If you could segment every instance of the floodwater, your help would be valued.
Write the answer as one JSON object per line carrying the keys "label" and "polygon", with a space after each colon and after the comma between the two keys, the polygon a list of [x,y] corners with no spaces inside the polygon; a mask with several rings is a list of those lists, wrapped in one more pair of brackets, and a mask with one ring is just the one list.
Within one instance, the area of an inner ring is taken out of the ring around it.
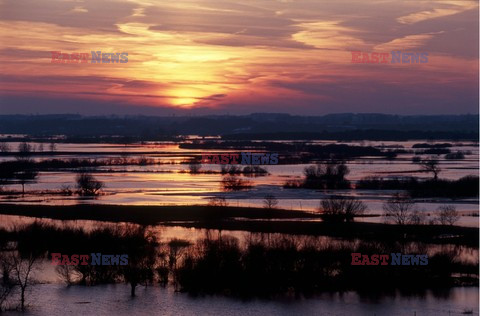
{"label": "floodwater", "polygon": [[[265,195],[274,195],[279,201],[278,207],[295,210],[315,211],[318,207],[320,199],[331,194],[355,195],[363,200],[368,206],[367,214],[382,214],[382,204],[395,192],[374,190],[342,190],[322,192],[306,189],[285,189],[281,186],[288,180],[303,178],[304,164],[265,166],[270,175],[259,177],[241,177],[254,185],[249,191],[223,192],[221,186],[222,175],[218,173],[208,173],[192,174],[188,173],[188,164],[182,163],[189,160],[189,155],[208,151],[180,149],[178,144],[170,142],[159,142],[134,145],[56,143],[56,152],[33,156],[34,160],[78,158],[84,159],[137,158],[154,159],[158,164],[142,166],[136,165],[98,167],[94,176],[105,183],[104,194],[94,199],[80,199],[75,196],[63,196],[55,193],[62,187],[75,185],[75,173],[66,171],[56,172],[41,172],[36,183],[26,184],[26,195],[0,195],[0,202],[63,205],[86,203],[133,205],[186,205],[207,203],[209,197],[224,197],[231,206],[262,207]],[[422,178],[432,177],[430,174],[418,172],[420,168],[411,161],[414,154],[424,149],[411,147],[416,143],[423,143],[428,141],[393,141],[385,142],[364,141],[360,142],[343,142],[343,144],[405,149],[409,153],[399,154],[394,160],[375,157],[360,157],[347,162],[350,172],[346,178],[354,182],[366,176],[416,176]],[[457,179],[469,175],[478,175],[479,163],[478,143],[465,142],[453,144],[449,149],[453,152],[461,151],[465,153],[465,160],[446,160],[443,155],[438,156],[441,170],[440,178]],[[417,200],[418,209],[427,214],[427,220],[434,217],[439,206],[446,204],[454,205],[461,215],[458,225],[478,227],[478,198],[472,199],[427,199]],[[220,171],[220,165],[203,164],[202,171]],[[382,221],[382,217],[369,217],[361,220],[377,222]],[[20,185],[9,185],[6,189],[21,190]],[[310,143],[336,143],[331,141],[310,141]],[[9,143],[10,148],[14,149],[18,147],[18,143]],[[3,156],[0,160],[16,159],[12,156]],[[31,143],[39,152],[39,143]],[[44,144],[44,150],[48,151],[48,144]],[[428,144],[445,143],[441,141]]]}
{"label": "floodwater", "polygon": [[[90,286],[74,286],[68,287],[62,283],[53,266],[46,259],[34,273],[34,278],[39,283],[29,287],[26,298],[28,308],[25,313],[10,311],[3,314],[8,315],[166,315],[184,316],[209,315],[223,315],[227,316],[244,315],[250,316],[279,315],[383,315],[387,316],[422,315],[431,316],[452,315],[479,315],[479,296],[478,287],[456,287],[449,289],[438,289],[421,292],[413,290],[416,294],[399,292],[388,295],[362,295],[353,291],[341,293],[337,292],[320,294],[313,297],[286,297],[266,300],[262,299],[244,300],[222,296],[206,296],[194,297],[188,294],[176,292],[170,285],[165,288],[156,285],[136,288],[137,297],[131,299],[129,285],[121,284]],[[179,238],[193,241],[206,236],[207,230],[159,225],[152,228],[157,232],[160,242],[167,242],[173,238]],[[88,220],[68,221],[41,219],[40,221],[54,225],[80,227],[87,230],[106,224]],[[20,216],[0,215],[0,228],[12,228],[14,224],[31,223],[36,219]],[[462,246],[460,253],[462,261],[470,261],[478,264],[478,249]],[[451,247],[459,247],[452,245],[430,245],[425,251],[430,255],[438,251],[444,251]],[[248,232],[235,231],[222,233],[241,239],[247,237]],[[342,242],[337,239],[326,237],[314,237],[330,242]],[[219,232],[211,229],[208,233],[215,237]],[[17,301],[13,300],[10,304],[15,305]]]}
{"label": "floodwater", "polygon": [[[196,316],[200,315],[225,316],[242,315],[246,316],[293,315],[322,315],[351,316],[355,315],[402,316],[416,315],[421,316],[448,316],[469,314],[478,316],[478,288],[454,288],[448,291],[435,293],[430,290],[421,296],[405,296],[399,295],[379,298],[363,297],[353,292],[326,294],[308,299],[294,299],[258,300],[242,301],[237,299],[222,297],[192,297],[186,294],[174,292],[172,288],[162,288],[157,286],[137,289],[137,297],[133,299],[129,297],[129,286],[122,284],[96,286],[92,287],[76,286],[69,287],[59,284],[44,284],[34,286],[27,298],[30,306],[28,311],[22,315],[133,315]],[[8,312],[4,315],[16,315],[21,313],[15,312]]]}
{"label": "floodwater", "polygon": [[[243,300],[221,296],[211,296],[193,297],[185,293],[178,293],[171,287],[163,288],[157,285],[147,287],[139,286],[137,290],[137,298],[130,298],[130,286],[123,284],[88,286],[65,286],[60,280],[50,262],[44,261],[39,270],[35,270],[34,279],[41,283],[31,286],[27,293],[28,310],[24,313],[16,312],[6,312],[5,315],[170,315],[216,315],[234,316],[239,315],[368,315],[391,315],[395,316],[412,315],[478,315],[479,300],[478,287],[457,287],[446,290],[436,289],[414,294],[397,292],[393,295],[365,296],[355,292],[336,293],[327,293],[307,298],[292,298],[288,297],[266,300],[257,299]],[[209,233],[214,239],[220,231],[159,225],[153,228],[162,243],[175,238],[185,239],[193,242]],[[66,221],[46,219],[39,220],[53,225],[81,227],[87,230],[106,224],[93,221],[83,220]],[[37,219],[27,217],[6,215],[0,215],[0,228],[11,228],[16,224],[28,224]],[[461,261],[470,261],[478,264],[478,249],[462,246],[460,250]],[[438,251],[441,252],[459,246],[446,245],[430,245],[426,252],[429,256]],[[221,234],[233,236],[241,240],[246,238],[249,233],[240,231],[228,231]],[[342,241],[329,237],[306,237],[324,239],[329,243]]]}

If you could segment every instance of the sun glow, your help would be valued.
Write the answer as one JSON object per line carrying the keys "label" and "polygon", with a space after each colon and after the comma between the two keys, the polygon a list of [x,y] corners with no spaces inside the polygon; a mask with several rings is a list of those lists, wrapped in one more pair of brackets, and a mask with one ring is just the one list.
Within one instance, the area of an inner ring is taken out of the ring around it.
{"label": "sun glow", "polygon": [[184,88],[180,88],[176,89],[173,89],[169,91],[168,92],[169,96],[172,96],[168,98],[169,103],[175,106],[184,107],[193,107],[201,98],[202,97],[198,95],[198,92],[192,89]]}

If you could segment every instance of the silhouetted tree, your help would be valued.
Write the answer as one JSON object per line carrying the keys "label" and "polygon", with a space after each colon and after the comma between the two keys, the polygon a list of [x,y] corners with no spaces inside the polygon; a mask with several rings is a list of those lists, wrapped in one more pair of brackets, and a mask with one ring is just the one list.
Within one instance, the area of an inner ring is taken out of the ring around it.
{"label": "silhouetted tree", "polygon": [[4,249],[0,249],[0,266],[1,270],[0,287],[0,314],[4,308],[4,306],[11,294],[15,286],[15,284],[12,279],[12,273],[13,265],[7,257],[7,253]]}
{"label": "silhouetted tree", "polygon": [[264,203],[264,208],[271,209],[275,209],[279,202],[278,200],[275,196],[271,195],[266,195],[264,198],[263,205]]}
{"label": "silhouetted tree", "polygon": [[9,152],[10,150],[10,145],[9,147],[8,143],[4,142],[1,142],[0,145],[0,152],[5,153]]}
{"label": "silhouetted tree", "polygon": [[209,201],[207,205],[210,206],[223,207],[227,207],[228,205],[228,203],[224,197],[209,197],[208,200]]}
{"label": "silhouetted tree", "polygon": [[50,152],[55,152],[56,150],[56,144],[53,140],[49,145],[49,148]]}
{"label": "silhouetted tree", "polygon": [[22,194],[25,194],[25,184],[28,183],[35,182],[38,176],[38,171],[37,171],[33,169],[26,169],[18,171],[15,173],[15,177],[22,186]]}
{"label": "silhouetted tree", "polygon": [[225,191],[237,191],[247,189],[248,189],[253,185],[248,181],[244,180],[238,177],[232,176],[227,176],[222,179],[222,186]]}
{"label": "silhouetted tree", "polygon": [[23,312],[25,309],[25,297],[26,291],[29,285],[33,285],[35,283],[33,279],[33,272],[37,267],[40,257],[32,253],[24,256],[19,253],[13,250],[8,257],[12,265],[12,269],[11,272],[14,284],[20,288],[20,307]]}
{"label": "silhouetted tree", "polygon": [[367,207],[363,202],[355,198],[350,197],[336,196],[331,196],[331,197],[323,199],[320,204],[320,211],[324,216],[323,218],[326,220],[347,221],[348,222],[353,221],[355,217],[364,213]]}
{"label": "silhouetted tree", "polygon": [[349,171],[348,167],[344,163],[340,162],[328,162],[330,163],[319,164],[311,166],[305,168],[304,171],[305,178],[303,186],[307,188],[332,189],[345,189],[350,187],[349,181],[345,179],[345,176],[348,175]]}
{"label": "silhouetted tree", "polygon": [[391,221],[397,224],[402,225],[408,224],[410,222],[416,208],[414,201],[407,195],[401,194],[396,194],[391,198],[387,202],[383,204],[384,215],[387,222]]}
{"label": "silhouetted tree", "polygon": [[415,164],[421,163],[421,157],[419,156],[413,156],[412,159],[412,163],[416,163]]}
{"label": "silhouetted tree", "polygon": [[268,170],[259,166],[246,166],[245,168],[244,166],[242,173],[246,176],[263,176],[268,175]]}
{"label": "silhouetted tree", "polygon": [[177,263],[183,255],[186,248],[187,248],[192,245],[189,241],[175,238],[175,239],[170,240],[167,245],[169,250],[168,255],[168,260],[169,270],[172,271],[174,285],[177,286]]}
{"label": "silhouetted tree", "polygon": [[58,275],[67,285],[68,286],[70,286],[74,284],[76,279],[80,279],[81,275],[75,267],[71,265],[60,265],[55,268],[55,271]]}
{"label": "silhouetted tree", "polygon": [[444,156],[446,160],[461,160],[465,159],[465,154],[461,151],[456,151],[458,152],[449,153]]}
{"label": "silhouetted tree", "polygon": [[439,211],[438,221],[443,225],[453,225],[459,220],[460,216],[458,212],[455,207],[456,206],[450,205],[444,205],[439,207],[438,211]]}
{"label": "silhouetted tree", "polygon": [[223,175],[227,174],[234,175],[240,174],[242,173],[242,169],[241,168],[234,165],[221,165],[221,174]]}
{"label": "silhouetted tree", "polygon": [[154,233],[150,231],[147,231],[145,227],[133,225],[128,225],[125,229],[122,238],[122,244],[126,254],[128,254],[128,264],[122,267],[122,272],[125,282],[129,283],[131,287],[131,296],[134,297],[136,287],[141,284],[148,284],[148,282],[152,282],[156,268],[157,253],[156,248],[158,246],[158,242]]}
{"label": "silhouetted tree", "polygon": [[31,145],[26,142],[23,142],[18,145],[18,157],[22,158],[31,154],[33,150],[33,149],[32,145]]}
{"label": "silhouetted tree", "polygon": [[411,224],[416,225],[425,224],[426,220],[426,216],[425,213],[417,209],[414,209],[409,217],[408,223]]}
{"label": "silhouetted tree", "polygon": [[80,195],[89,196],[94,196],[99,194],[99,192],[104,186],[103,182],[96,180],[94,176],[88,173],[82,172],[77,175],[76,180],[78,190]]}
{"label": "silhouetted tree", "polygon": [[422,161],[421,164],[422,169],[426,172],[430,172],[433,173],[433,179],[436,180],[438,179],[438,174],[439,174],[441,170],[439,166],[438,165],[438,160],[434,159],[435,158],[431,158]]}

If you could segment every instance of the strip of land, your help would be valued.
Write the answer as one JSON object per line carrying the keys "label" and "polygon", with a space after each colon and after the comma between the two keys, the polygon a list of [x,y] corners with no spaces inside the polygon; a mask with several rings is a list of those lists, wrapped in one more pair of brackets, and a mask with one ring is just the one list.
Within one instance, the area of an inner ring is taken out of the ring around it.
{"label": "strip of land", "polygon": [[95,205],[51,206],[41,205],[20,205],[0,204],[0,214],[13,215],[62,220],[89,220],[111,222],[129,222],[144,225],[164,225],[211,229],[245,231],[263,233],[278,233],[298,235],[328,236],[338,238],[407,242],[411,241],[440,244],[451,244],[464,245],[478,248],[479,244],[478,236],[479,228],[453,226],[433,225],[395,225],[372,223],[352,222],[348,223],[334,222],[308,221],[308,219],[317,219],[322,218],[319,214],[297,211],[273,209],[238,207],[186,206],[141,206]]}

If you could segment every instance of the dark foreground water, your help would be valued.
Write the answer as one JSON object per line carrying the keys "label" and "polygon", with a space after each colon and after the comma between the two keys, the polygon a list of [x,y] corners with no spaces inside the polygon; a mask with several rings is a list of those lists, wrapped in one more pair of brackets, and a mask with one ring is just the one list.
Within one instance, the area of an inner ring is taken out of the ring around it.
{"label": "dark foreground water", "polygon": [[[28,299],[30,307],[28,312],[22,315],[166,315],[178,316],[189,315],[223,315],[227,316],[236,315],[299,315],[374,315],[378,316],[411,315],[464,315],[473,309],[473,315],[478,315],[478,288],[455,288],[449,291],[447,296],[434,295],[430,291],[424,297],[413,296],[407,297],[398,295],[394,297],[384,297],[378,300],[361,298],[358,294],[351,292],[343,294],[326,294],[312,299],[272,300],[257,300],[245,301],[222,297],[199,297],[195,298],[183,293],[175,293],[172,288],[151,287],[147,288],[139,287],[137,291],[137,297],[132,300],[129,296],[129,287],[123,284],[88,287],[77,286],[69,287],[58,284],[44,284],[33,287]],[[20,312],[9,312],[5,315],[20,315]]]}

